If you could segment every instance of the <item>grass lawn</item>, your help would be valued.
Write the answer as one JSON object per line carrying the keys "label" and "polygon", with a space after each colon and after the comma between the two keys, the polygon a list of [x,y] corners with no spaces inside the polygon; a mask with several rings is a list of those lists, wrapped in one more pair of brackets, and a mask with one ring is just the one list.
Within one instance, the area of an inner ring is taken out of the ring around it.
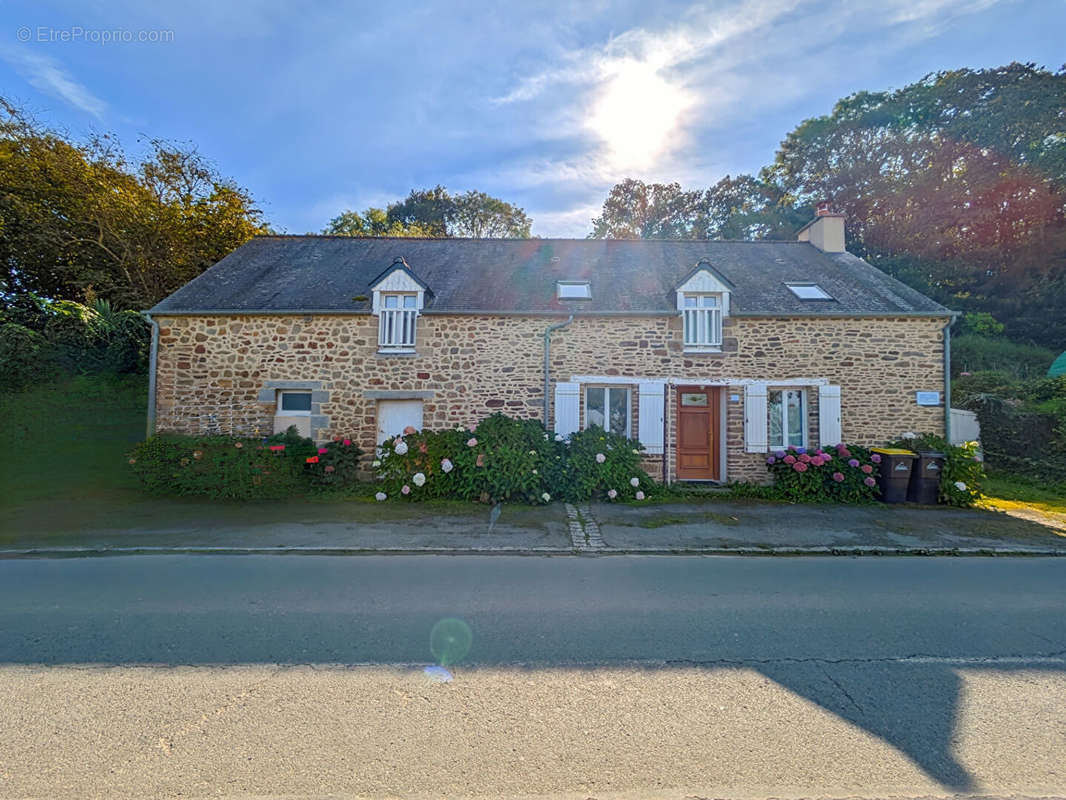
{"label": "grass lawn", "polygon": [[983,504],[1004,510],[1028,509],[1056,514],[1066,515],[1066,489],[1061,487],[1042,485],[1034,481],[1012,476],[991,475],[985,481]]}
{"label": "grass lawn", "polygon": [[[280,501],[229,502],[189,498],[158,498],[143,494],[127,462],[127,452],[145,436],[147,380],[144,376],[90,376],[67,379],[20,394],[0,394],[0,412],[8,427],[7,455],[0,462],[0,547],[45,537],[53,544],[76,544],[80,531],[227,527],[288,522],[299,523],[412,520],[472,513],[469,503],[441,502],[414,504],[374,502],[368,490],[361,495],[326,495]],[[509,509],[509,518],[521,525],[525,515],[522,509]],[[477,506],[478,515],[486,513],[483,506]]]}

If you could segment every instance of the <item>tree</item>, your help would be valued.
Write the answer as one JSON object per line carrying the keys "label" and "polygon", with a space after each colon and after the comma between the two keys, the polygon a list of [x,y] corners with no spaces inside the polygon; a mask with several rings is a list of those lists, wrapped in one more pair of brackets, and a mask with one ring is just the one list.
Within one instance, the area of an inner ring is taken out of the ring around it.
{"label": "tree", "polygon": [[628,239],[649,238],[676,239],[707,238],[706,198],[702,191],[683,191],[678,183],[662,184],[649,184],[633,179],[626,179],[613,187],[603,205],[601,216],[592,219],[593,229],[588,238]]}
{"label": "tree", "polygon": [[727,175],[706,192],[707,224],[708,238],[753,240],[760,239],[794,240],[796,231],[811,218],[813,211],[809,206],[797,207],[780,187],[745,174],[732,178]]}
{"label": "tree", "polygon": [[448,235],[456,237],[483,238],[530,238],[532,221],[525,213],[523,209],[482,192],[472,190],[451,198],[451,204],[446,215]]}
{"label": "tree", "polygon": [[840,100],[830,115],[803,121],[783,142],[772,165],[759,176],[801,204],[826,199],[846,214],[851,249],[952,307],[993,313],[1007,324],[1008,333],[1050,343],[1062,331],[1039,321],[1061,311],[1062,302],[1047,294],[1066,277],[1066,136],[1062,125],[1066,96],[1066,68],[1053,73],[1030,64],[1012,64],[994,69],[942,71],[894,92],[862,92]]}
{"label": "tree", "polygon": [[432,237],[434,232],[416,223],[406,223],[399,221],[390,221],[385,210],[371,207],[361,214],[355,211],[347,210],[331,220],[322,233],[331,235],[377,237]]}
{"label": "tree", "polygon": [[331,221],[324,232],[342,235],[373,236],[407,236],[493,238],[529,238],[532,222],[522,209],[478,190],[452,196],[443,186],[438,185],[432,189],[412,190],[404,200],[389,204],[386,211],[372,208],[361,214],[348,210]]}
{"label": "tree", "polygon": [[0,282],[8,293],[36,292],[48,298],[83,301],[91,296],[107,299],[118,308],[146,308],[169,294],[264,228],[248,192],[221,176],[192,147],[150,139],[148,156],[138,165],[128,163],[115,137],[101,134],[81,143],[45,128],[0,98]]}

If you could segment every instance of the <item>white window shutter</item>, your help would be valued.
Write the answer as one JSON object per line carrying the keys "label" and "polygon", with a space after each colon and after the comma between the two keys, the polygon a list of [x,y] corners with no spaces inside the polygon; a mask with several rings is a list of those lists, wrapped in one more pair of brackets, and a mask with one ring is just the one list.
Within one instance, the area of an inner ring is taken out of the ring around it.
{"label": "white window shutter", "polygon": [[640,382],[638,386],[638,402],[639,430],[638,439],[644,446],[647,454],[662,454],[664,446],[663,436],[664,430],[664,408],[665,384],[661,382]]}
{"label": "white window shutter", "polygon": [[822,385],[819,389],[819,442],[821,447],[833,446],[842,442],[841,411],[840,386]]}
{"label": "white window shutter", "polygon": [[747,453],[765,453],[768,448],[768,431],[767,388],[765,384],[751,384],[746,387],[745,396],[745,447]]}
{"label": "white window shutter", "polygon": [[580,384],[571,382],[558,382],[555,386],[554,421],[554,429],[556,433],[566,437],[580,429]]}

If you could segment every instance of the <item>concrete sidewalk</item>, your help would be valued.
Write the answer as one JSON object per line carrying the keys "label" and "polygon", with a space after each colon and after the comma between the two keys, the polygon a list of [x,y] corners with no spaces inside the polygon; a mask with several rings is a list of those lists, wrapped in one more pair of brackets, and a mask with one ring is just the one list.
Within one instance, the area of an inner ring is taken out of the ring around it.
{"label": "concrete sidewalk", "polygon": [[693,502],[639,505],[597,503],[577,506],[556,503],[546,506],[503,505],[495,522],[488,506],[453,504],[444,508],[404,504],[341,503],[268,517],[257,513],[200,519],[192,517],[131,528],[92,528],[42,532],[31,530],[6,532],[0,540],[0,557],[109,555],[151,553],[367,554],[371,553],[598,554],[948,554],[1066,555],[1066,533],[1046,524],[988,511],[908,506],[808,506],[712,498]]}

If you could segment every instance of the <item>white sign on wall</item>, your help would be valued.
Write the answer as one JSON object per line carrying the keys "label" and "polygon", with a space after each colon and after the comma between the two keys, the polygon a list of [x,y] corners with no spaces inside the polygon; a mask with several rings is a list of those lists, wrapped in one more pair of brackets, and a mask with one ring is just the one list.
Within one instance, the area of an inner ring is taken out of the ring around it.
{"label": "white sign on wall", "polygon": [[939,406],[941,402],[940,399],[940,392],[934,391],[918,391],[916,394],[916,401],[919,406]]}

